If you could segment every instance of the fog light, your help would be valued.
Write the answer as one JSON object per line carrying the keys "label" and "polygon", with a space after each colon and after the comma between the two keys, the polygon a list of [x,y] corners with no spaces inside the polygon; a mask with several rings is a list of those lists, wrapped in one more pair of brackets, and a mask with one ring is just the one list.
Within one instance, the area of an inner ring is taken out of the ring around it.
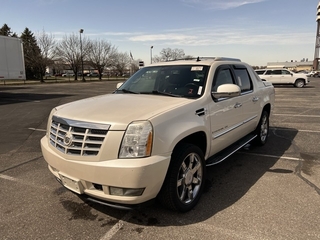
{"label": "fog light", "polygon": [[111,195],[124,196],[139,196],[143,194],[144,188],[135,188],[137,189],[129,188],[121,188],[113,187],[109,187],[109,191]]}

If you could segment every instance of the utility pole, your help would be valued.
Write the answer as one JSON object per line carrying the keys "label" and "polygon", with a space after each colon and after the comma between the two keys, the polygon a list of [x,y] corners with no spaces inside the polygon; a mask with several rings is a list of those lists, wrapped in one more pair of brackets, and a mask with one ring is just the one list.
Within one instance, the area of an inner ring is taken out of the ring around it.
{"label": "utility pole", "polygon": [[81,61],[81,67],[82,65],[81,71],[82,81],[85,81],[83,67],[83,56],[82,47],[82,43],[81,34],[82,34],[84,30],[82,29],[79,30],[80,34],[80,47]]}
{"label": "utility pole", "polygon": [[151,61],[151,65],[152,63],[152,54],[153,46],[151,46],[150,51]]}

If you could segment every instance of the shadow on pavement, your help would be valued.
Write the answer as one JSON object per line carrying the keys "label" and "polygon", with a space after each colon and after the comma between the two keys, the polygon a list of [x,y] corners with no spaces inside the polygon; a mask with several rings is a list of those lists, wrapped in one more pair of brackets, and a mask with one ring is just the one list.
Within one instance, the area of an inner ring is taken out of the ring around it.
{"label": "shadow on pavement", "polygon": [[[19,93],[5,92],[0,92],[0,105],[11,104],[19,103],[24,102],[28,102],[39,101],[48,99],[66,97],[71,96],[73,95],[67,94],[48,94],[28,93]],[[13,88],[16,89],[18,88]]]}
{"label": "shadow on pavement", "polygon": [[[134,224],[145,226],[182,226],[201,222],[210,218],[219,212],[231,206],[244,196],[266,172],[272,172],[276,174],[292,174],[292,170],[282,169],[271,169],[279,159],[275,157],[268,157],[268,155],[281,156],[289,149],[293,140],[298,132],[295,128],[284,132],[282,127],[281,133],[274,134],[276,130],[271,132],[267,143],[264,147],[253,147],[249,150],[242,149],[221,163],[207,168],[207,176],[211,182],[206,190],[197,206],[189,212],[185,213],[178,213],[163,208],[157,203],[151,206],[136,210],[130,211],[131,216],[127,221]],[[85,202],[90,206],[96,210],[116,218],[120,211],[125,213],[128,211],[123,211],[107,207],[96,203]]]}

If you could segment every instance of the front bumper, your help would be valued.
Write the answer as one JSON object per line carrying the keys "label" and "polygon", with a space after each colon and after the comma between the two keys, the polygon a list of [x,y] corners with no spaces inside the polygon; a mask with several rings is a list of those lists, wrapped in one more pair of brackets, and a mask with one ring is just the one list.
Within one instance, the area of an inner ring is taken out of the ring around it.
{"label": "front bumper", "polygon": [[[71,160],[67,159],[68,155],[58,152],[49,145],[47,137],[45,135],[41,140],[41,147],[44,158],[48,164],[49,169],[56,178],[66,187],[72,191],[81,195],[91,197],[99,201],[103,201],[117,204],[132,205],[140,204],[155,198],[160,190],[162,186],[170,161],[170,155],[164,156],[153,156],[145,158],[131,159],[116,159],[96,162],[81,160]],[[128,189],[144,189],[142,195],[138,196],[126,196],[112,195],[110,192],[110,187],[114,187]]]}

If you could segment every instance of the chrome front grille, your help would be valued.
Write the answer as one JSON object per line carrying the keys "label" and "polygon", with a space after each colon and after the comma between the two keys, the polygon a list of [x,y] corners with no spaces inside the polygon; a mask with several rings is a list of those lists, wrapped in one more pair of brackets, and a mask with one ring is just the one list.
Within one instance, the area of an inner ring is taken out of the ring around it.
{"label": "chrome front grille", "polygon": [[108,131],[111,125],[105,124],[99,124],[87,122],[77,121],[72,120],[53,116],[51,121],[50,132],[50,144],[60,151],[66,154],[72,155],[87,156],[94,156],[98,155],[101,147]]}

